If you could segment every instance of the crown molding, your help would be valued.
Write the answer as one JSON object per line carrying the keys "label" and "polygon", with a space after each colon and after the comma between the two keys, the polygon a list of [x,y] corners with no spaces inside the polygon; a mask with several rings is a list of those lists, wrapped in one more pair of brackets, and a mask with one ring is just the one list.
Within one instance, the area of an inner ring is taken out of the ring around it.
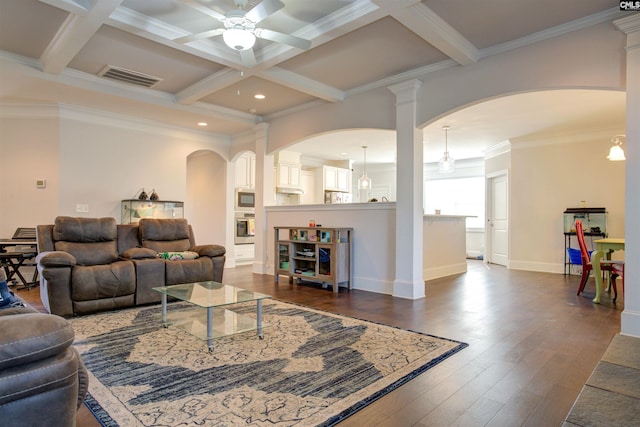
{"label": "crown molding", "polygon": [[521,38],[496,45],[486,48],[480,50],[479,57],[483,58],[499,54],[559,36],[579,30],[605,22],[609,22],[624,13],[620,11],[618,7],[614,7],[602,12],[571,21],[567,23],[531,34]]}
{"label": "crown molding", "polygon": [[634,14],[614,21],[614,25],[621,31],[627,34],[640,31],[640,13],[636,13]]}
{"label": "crown molding", "polygon": [[46,102],[40,103],[18,102],[0,102],[0,118],[17,119],[61,119],[72,120],[104,126],[109,126],[166,136],[168,135],[177,138],[220,144],[228,148],[231,144],[231,137],[227,135],[208,132],[168,125],[162,122],[142,119],[110,112],[67,104]]}
{"label": "crown molding", "polygon": [[509,140],[505,140],[505,141],[495,144],[487,148],[484,152],[484,156],[485,160],[509,153],[511,150],[511,143]]}

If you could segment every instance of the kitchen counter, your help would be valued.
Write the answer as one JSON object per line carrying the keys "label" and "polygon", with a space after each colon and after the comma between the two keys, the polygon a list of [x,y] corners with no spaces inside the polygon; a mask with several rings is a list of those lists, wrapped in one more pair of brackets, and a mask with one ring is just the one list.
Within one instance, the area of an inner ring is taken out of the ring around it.
{"label": "kitchen counter", "polygon": [[466,249],[466,218],[475,216],[459,215],[430,215],[423,216],[423,280],[430,280],[450,275],[463,273],[467,272]]}
{"label": "kitchen counter", "polygon": [[[288,225],[297,226],[308,226],[310,220],[324,227],[353,227],[353,255],[354,281],[352,288],[393,295],[396,261],[396,202],[367,202],[362,203],[276,206],[266,206],[266,229],[270,231],[276,226]],[[423,275],[425,280],[466,272],[465,222],[468,216],[462,215],[424,215],[423,230]],[[268,232],[266,245],[267,255],[264,264],[268,273],[273,274],[273,233]]]}

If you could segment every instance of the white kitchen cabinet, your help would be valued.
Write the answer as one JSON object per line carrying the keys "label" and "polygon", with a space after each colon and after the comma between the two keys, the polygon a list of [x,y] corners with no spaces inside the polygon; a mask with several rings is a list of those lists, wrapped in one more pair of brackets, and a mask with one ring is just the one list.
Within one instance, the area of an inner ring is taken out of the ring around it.
{"label": "white kitchen cabinet", "polygon": [[324,188],[325,191],[351,192],[351,172],[349,169],[330,166],[323,166]]}
{"label": "white kitchen cabinet", "polygon": [[255,244],[244,244],[240,245],[234,245],[235,253],[235,257],[236,265],[240,265],[250,263],[254,261],[255,255]]}
{"label": "white kitchen cabinet", "polygon": [[235,188],[255,188],[255,155],[252,153],[244,153],[235,161]]}
{"label": "white kitchen cabinet", "polygon": [[300,164],[284,163],[278,163],[277,168],[277,187],[297,188],[301,188],[301,173],[302,169]]}

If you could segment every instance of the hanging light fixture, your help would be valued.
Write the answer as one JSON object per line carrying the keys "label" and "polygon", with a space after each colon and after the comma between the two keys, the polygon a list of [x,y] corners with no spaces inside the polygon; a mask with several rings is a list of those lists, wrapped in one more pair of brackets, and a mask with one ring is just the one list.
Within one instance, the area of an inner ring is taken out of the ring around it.
{"label": "hanging light fixture", "polygon": [[443,157],[439,161],[439,171],[442,173],[449,173],[454,171],[455,167],[455,160],[449,155],[448,148],[448,131],[450,128],[450,126],[443,126],[443,130],[445,131],[445,149]]}
{"label": "hanging light fixture", "polygon": [[364,151],[364,165],[363,174],[358,180],[358,189],[361,190],[370,190],[371,188],[372,182],[371,178],[368,177],[366,173],[366,153],[367,145],[363,146],[362,147]]}
{"label": "hanging light fixture", "polygon": [[606,157],[611,161],[622,161],[626,159],[623,148],[622,149],[622,144],[626,139],[626,135],[616,135],[611,139],[612,145],[610,149],[609,155]]}

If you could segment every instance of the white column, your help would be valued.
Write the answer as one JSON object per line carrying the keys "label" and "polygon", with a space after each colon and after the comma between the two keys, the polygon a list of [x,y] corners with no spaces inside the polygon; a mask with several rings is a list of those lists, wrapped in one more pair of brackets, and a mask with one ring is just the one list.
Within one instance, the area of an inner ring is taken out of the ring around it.
{"label": "white column", "polygon": [[423,298],[425,294],[423,273],[423,149],[422,132],[416,128],[416,99],[417,91],[421,84],[417,79],[388,87],[396,95],[397,164],[397,184],[396,220],[395,277],[393,288],[393,296],[414,299]]}
{"label": "white column", "polygon": [[225,203],[227,216],[226,214],[225,230],[228,230],[225,234],[225,241],[226,255],[225,268],[232,268],[236,266],[235,243],[235,219],[234,215],[235,201],[235,184],[229,186],[229,183],[235,183],[235,162],[227,160],[226,177],[226,205]]}
{"label": "white column", "polygon": [[614,22],[617,27],[627,35],[626,56],[626,141],[625,154],[626,158],[625,197],[625,278],[624,310],[621,319],[621,334],[640,337],[640,192],[637,187],[640,182],[640,14],[635,14],[629,17],[621,19]]}
{"label": "white column", "polygon": [[264,206],[273,204],[275,194],[273,176],[273,167],[274,163],[273,156],[267,154],[268,150],[268,129],[269,125],[265,123],[260,123],[255,128],[256,141],[255,146],[256,160],[255,171],[256,177],[255,192],[256,196],[255,207],[256,236],[255,239],[255,256],[253,266],[253,272],[259,274],[266,274],[268,261],[267,258],[267,243],[269,230],[267,230],[266,212]]}

